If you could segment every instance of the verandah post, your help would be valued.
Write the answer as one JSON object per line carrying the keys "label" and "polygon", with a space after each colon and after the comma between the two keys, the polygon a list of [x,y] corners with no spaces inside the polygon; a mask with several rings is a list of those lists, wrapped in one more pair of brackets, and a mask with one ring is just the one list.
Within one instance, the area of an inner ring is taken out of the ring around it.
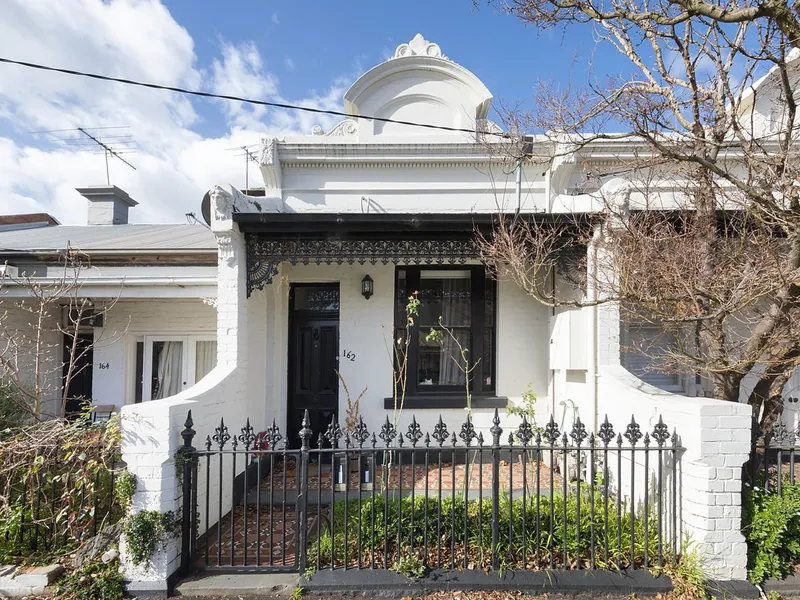
{"label": "verandah post", "polygon": [[498,411],[496,408],[493,419],[493,426],[489,429],[493,439],[492,444],[492,536],[491,544],[492,562],[492,567],[495,571],[499,569],[499,559],[497,550],[499,539],[499,512],[500,490],[499,476],[500,472],[500,440],[503,430],[500,426],[500,421]]}
{"label": "verandah post", "polygon": [[180,567],[181,575],[186,576],[190,570],[192,558],[191,549],[193,545],[191,540],[192,530],[191,524],[193,516],[192,495],[192,466],[195,448],[191,445],[196,432],[193,428],[192,414],[190,409],[185,422],[185,428],[181,433],[183,444],[179,451],[182,473],[182,509],[181,556]]}
{"label": "verandah post", "polygon": [[304,573],[306,569],[307,555],[307,526],[306,522],[307,518],[308,467],[309,457],[309,444],[312,433],[308,410],[305,410],[302,422],[302,427],[299,433],[301,440],[299,482],[299,494],[297,498],[297,544],[298,568],[300,573]]}

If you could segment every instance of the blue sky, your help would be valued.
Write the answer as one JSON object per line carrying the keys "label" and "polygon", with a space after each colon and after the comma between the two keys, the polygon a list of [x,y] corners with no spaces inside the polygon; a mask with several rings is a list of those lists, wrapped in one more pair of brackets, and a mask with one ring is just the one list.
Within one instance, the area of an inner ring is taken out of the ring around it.
{"label": "blue sky", "polygon": [[[571,30],[564,36],[560,30],[541,33],[491,6],[475,8],[470,0],[451,0],[390,2],[361,0],[344,2],[271,0],[263,2],[238,0],[222,3],[203,3],[202,7],[190,0],[166,1],[175,19],[187,28],[195,40],[195,50],[201,63],[211,60],[219,51],[219,39],[239,37],[255,42],[268,68],[280,74],[281,90],[286,97],[303,97],[313,90],[326,88],[336,77],[353,77],[387,58],[400,43],[408,42],[419,31],[426,39],[436,42],[449,57],[474,72],[500,101],[515,102],[530,97],[533,86],[539,80],[567,82],[571,71],[585,77],[589,57],[596,50],[589,29]],[[614,53],[605,52],[609,59]]]}
{"label": "blue sky", "polygon": [[[352,1],[231,0],[227,1],[167,0],[5,0],[0,28],[0,56],[236,95],[342,109],[341,96],[358,75],[390,56],[398,44],[407,42],[417,33],[438,44],[447,56],[474,72],[494,94],[495,102],[514,104],[529,97],[539,81],[565,86],[571,77],[582,83],[592,57],[609,73],[625,67],[610,49],[596,48],[588,26],[540,33],[487,5],[475,10],[470,0]],[[48,211],[67,224],[85,222],[85,202],[73,188],[106,181],[102,158],[72,151],[47,136],[29,134],[46,129],[127,125],[136,138],[137,152],[129,157],[137,172],[118,164],[112,165],[112,179],[141,203],[132,214],[133,221],[176,221],[195,208],[204,191],[216,183],[244,184],[242,161],[227,148],[256,142],[265,135],[308,133],[314,124],[331,125],[336,121],[216,101],[200,100],[0,65],[0,192],[0,212]]]}

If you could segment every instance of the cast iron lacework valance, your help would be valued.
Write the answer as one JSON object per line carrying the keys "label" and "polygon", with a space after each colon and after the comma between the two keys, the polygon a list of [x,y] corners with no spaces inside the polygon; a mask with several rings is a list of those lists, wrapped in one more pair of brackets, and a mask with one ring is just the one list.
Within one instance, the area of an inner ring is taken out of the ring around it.
{"label": "cast iron lacework valance", "polygon": [[361,240],[353,239],[295,240],[268,239],[256,233],[249,233],[247,237],[247,293],[248,297],[255,289],[263,289],[277,273],[280,262],[295,264],[351,264],[355,263],[386,264],[461,264],[478,257],[478,252],[473,239],[459,240],[434,239],[428,240]]}

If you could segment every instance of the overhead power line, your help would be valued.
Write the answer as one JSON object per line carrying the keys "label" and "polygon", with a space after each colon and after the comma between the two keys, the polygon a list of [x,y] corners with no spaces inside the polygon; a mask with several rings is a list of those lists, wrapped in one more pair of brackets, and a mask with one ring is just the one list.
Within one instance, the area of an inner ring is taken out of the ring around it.
{"label": "overhead power line", "polygon": [[[61,68],[23,61],[0,57],[0,62],[44,71],[53,72],[93,79],[120,83],[128,85],[172,92],[206,98],[228,100],[261,106],[355,119],[367,119],[380,122],[397,124],[430,129],[473,134],[477,132],[472,129],[394,119],[383,117],[360,115],[341,111],[316,108],[277,102],[252,99],[237,96],[213,93],[122,78],[114,77],[77,70]],[[484,132],[488,134],[500,137],[508,137],[508,134]]]}

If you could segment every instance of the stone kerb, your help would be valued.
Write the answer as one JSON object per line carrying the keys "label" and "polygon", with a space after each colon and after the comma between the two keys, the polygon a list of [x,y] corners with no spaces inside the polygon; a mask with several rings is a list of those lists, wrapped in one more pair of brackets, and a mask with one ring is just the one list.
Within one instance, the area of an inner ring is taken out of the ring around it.
{"label": "stone kerb", "polygon": [[694,550],[698,552],[707,575],[714,580],[746,580],[747,546],[741,531],[742,466],[748,458],[750,449],[750,409],[747,405],[706,398],[693,398],[664,392],[646,384],[621,367],[600,368],[598,410],[600,416],[607,414],[611,422],[627,422],[633,415],[643,430],[653,427],[661,414],[670,428],[676,431],[685,450],[678,464],[677,479],[680,506],[678,517],[681,540],[690,539]]}

